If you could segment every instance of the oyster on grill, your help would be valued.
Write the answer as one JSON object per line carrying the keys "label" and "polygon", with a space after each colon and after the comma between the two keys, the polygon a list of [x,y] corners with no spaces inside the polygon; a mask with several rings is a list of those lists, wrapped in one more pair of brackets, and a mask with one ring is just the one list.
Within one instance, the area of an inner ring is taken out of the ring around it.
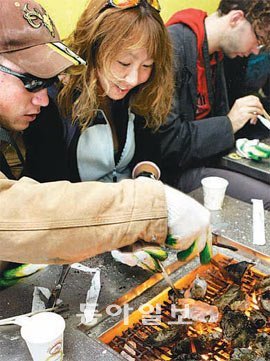
{"label": "oyster on grill", "polygon": [[207,283],[205,279],[197,275],[196,277],[189,288],[185,291],[184,297],[187,298],[191,298],[197,300],[203,299],[206,293],[207,289]]}
{"label": "oyster on grill", "polygon": [[171,344],[173,342],[181,339],[181,335],[187,334],[186,333],[187,329],[187,325],[181,325],[177,324],[165,329],[163,329],[152,334],[148,336],[145,340],[145,344],[155,347],[159,347]]}
{"label": "oyster on grill", "polygon": [[249,319],[251,323],[251,325],[255,327],[257,329],[263,328],[266,324],[267,323],[267,319],[263,314],[263,313],[258,310],[253,309],[250,313]]}
{"label": "oyster on grill", "polygon": [[228,306],[233,310],[245,311],[249,306],[250,304],[250,299],[248,295],[242,291],[240,287],[236,285],[231,285],[222,295],[215,298],[214,300],[214,304],[221,310],[223,310]]}
{"label": "oyster on grill", "polygon": [[234,349],[233,353],[231,356],[230,360],[233,361],[266,361],[266,359],[257,355],[256,355],[254,351],[249,349],[250,348],[237,348],[235,349]]}
{"label": "oyster on grill", "polygon": [[224,310],[223,316],[220,325],[223,331],[224,338],[231,342],[234,348],[243,348],[248,347],[251,341],[255,339],[256,330],[251,324],[246,315],[242,313],[237,311],[232,311],[228,306]]}
{"label": "oyster on grill", "polygon": [[263,310],[267,312],[267,314],[270,313],[270,288],[269,286],[259,297],[259,304]]}
{"label": "oyster on grill", "polygon": [[257,354],[264,357],[268,360],[270,359],[270,335],[269,335],[266,333],[258,333],[255,340],[252,344],[252,348],[256,353]]}
{"label": "oyster on grill", "polygon": [[242,261],[242,262],[230,264],[224,267],[224,268],[227,272],[229,277],[237,284],[240,285],[242,281],[242,278],[247,270],[252,266],[256,265],[255,264],[250,262]]}

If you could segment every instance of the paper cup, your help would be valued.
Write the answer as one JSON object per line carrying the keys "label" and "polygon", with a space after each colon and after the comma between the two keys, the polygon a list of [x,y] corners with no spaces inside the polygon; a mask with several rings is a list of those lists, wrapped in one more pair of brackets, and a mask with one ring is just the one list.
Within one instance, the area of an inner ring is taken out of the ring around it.
{"label": "paper cup", "polygon": [[219,177],[206,177],[201,180],[201,183],[203,187],[204,201],[204,206],[210,210],[220,210],[222,207],[226,190],[227,186],[228,186],[228,182],[226,179]]}
{"label": "paper cup", "polygon": [[132,174],[132,178],[134,179],[141,175],[143,175],[147,174],[152,175],[152,176],[154,179],[159,180],[161,173],[159,168],[155,163],[148,161],[143,161],[139,163],[133,168]]}
{"label": "paper cup", "polygon": [[29,350],[34,361],[58,361],[63,360],[63,334],[65,326],[65,322],[62,316],[52,312],[42,312],[31,317],[28,322],[23,325],[21,329],[21,335],[26,342]]}

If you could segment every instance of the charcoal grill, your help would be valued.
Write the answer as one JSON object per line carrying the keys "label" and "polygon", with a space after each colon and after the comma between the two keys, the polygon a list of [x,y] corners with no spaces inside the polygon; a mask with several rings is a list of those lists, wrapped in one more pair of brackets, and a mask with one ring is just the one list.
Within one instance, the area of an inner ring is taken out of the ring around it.
{"label": "charcoal grill", "polygon": [[[161,360],[172,360],[172,355],[170,349],[173,344],[168,347],[151,347],[147,345],[145,341],[148,336],[164,328],[170,327],[172,322],[176,322],[176,318],[172,316],[171,311],[172,302],[168,296],[169,287],[143,306],[143,310],[149,307],[154,307],[154,311],[150,315],[154,319],[157,311],[155,305],[161,305],[161,321],[154,325],[150,325],[146,324],[145,320],[139,309],[129,315],[128,322],[121,321],[101,335],[99,339],[110,346],[112,349],[121,354],[125,353],[125,358],[132,360],[154,361]],[[182,278],[175,282],[175,287],[181,289],[187,288],[198,274],[207,280],[208,286],[207,292],[204,299],[207,303],[211,303],[214,298],[223,294],[233,282],[224,278],[216,267],[211,264],[200,266]],[[258,309],[255,299],[252,294],[255,283],[263,279],[264,274],[252,266],[245,274],[242,280],[242,289],[252,298],[250,309]],[[226,340],[220,340],[212,351],[202,355],[202,360],[219,361],[230,360],[229,345]],[[199,327],[192,325],[188,326],[187,336],[195,336],[204,333],[208,333],[220,329],[218,324],[208,324],[198,323]],[[232,258],[219,254],[214,257],[214,261],[223,267],[233,262]],[[270,333],[270,325],[269,321],[264,330],[264,332]],[[160,315],[160,309],[157,314]]]}

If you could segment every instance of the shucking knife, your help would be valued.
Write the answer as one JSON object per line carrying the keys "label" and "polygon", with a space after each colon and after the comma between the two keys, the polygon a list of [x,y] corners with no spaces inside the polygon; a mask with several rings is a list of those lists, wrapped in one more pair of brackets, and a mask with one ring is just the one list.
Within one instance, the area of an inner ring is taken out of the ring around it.
{"label": "shucking knife", "polygon": [[68,274],[71,267],[71,265],[69,264],[64,264],[62,267],[62,269],[58,282],[51,292],[51,294],[46,304],[46,308],[51,308],[55,306],[56,305],[56,301],[58,300],[63,286],[67,275]]}

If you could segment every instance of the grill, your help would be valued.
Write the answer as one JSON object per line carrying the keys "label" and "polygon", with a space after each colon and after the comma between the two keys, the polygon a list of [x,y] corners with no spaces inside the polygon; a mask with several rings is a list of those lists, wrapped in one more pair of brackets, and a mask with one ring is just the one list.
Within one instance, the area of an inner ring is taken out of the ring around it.
{"label": "grill", "polygon": [[[130,361],[135,360],[153,361],[162,360],[172,360],[171,348],[176,342],[172,343],[168,346],[158,347],[152,347],[147,345],[145,341],[149,335],[166,328],[171,327],[173,322],[176,323],[177,318],[172,315],[171,308],[172,302],[167,295],[170,288],[168,288],[131,314],[126,321],[123,320],[100,336],[99,339],[110,346],[114,350],[122,355]],[[202,277],[207,280],[208,285],[207,292],[203,301],[211,304],[214,298],[225,293],[233,281],[224,278],[218,268],[211,264],[200,266],[182,278],[175,282],[176,289],[187,289],[197,275]],[[247,270],[243,278],[241,288],[252,298],[250,309],[258,309],[254,295],[254,286],[258,281],[262,280],[265,275],[253,267]],[[225,340],[221,339],[211,351],[202,355],[200,360],[217,361],[230,360],[230,344]],[[186,336],[191,337],[209,333],[215,331],[221,331],[218,324],[196,323],[187,326]],[[216,263],[223,267],[235,261],[219,253],[214,259]],[[268,323],[263,331],[270,334],[269,318]],[[142,309],[147,313],[147,309],[151,311],[145,319]],[[148,324],[149,319],[159,321],[154,324]],[[156,307],[160,304],[160,308]],[[192,352],[196,352],[195,348]]]}

